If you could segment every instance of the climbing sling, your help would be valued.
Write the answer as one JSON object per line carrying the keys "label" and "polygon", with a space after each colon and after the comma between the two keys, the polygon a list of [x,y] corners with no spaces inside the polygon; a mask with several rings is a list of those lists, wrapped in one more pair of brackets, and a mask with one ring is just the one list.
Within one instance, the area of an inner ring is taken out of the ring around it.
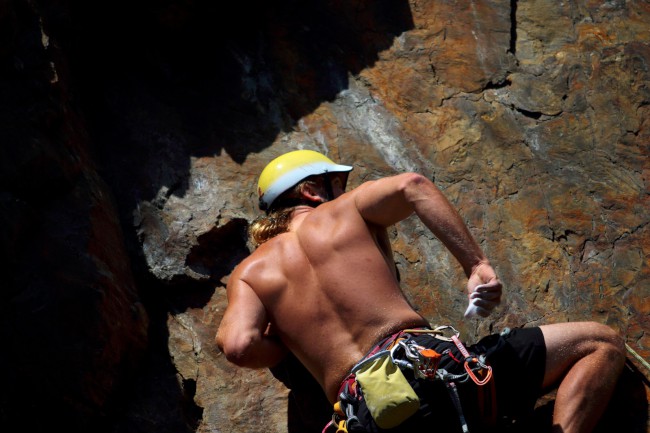
{"label": "climbing sling", "polygon": [[[361,421],[355,416],[359,401],[364,400],[367,408],[378,427],[385,429],[396,427],[417,412],[420,407],[420,400],[403,373],[406,369],[412,371],[414,377],[419,380],[439,380],[445,384],[458,415],[463,432],[469,431],[456,386],[471,379],[479,388],[479,404],[485,413],[481,417],[489,423],[496,418],[494,391],[491,368],[482,357],[470,354],[458,338],[459,333],[452,326],[443,326],[433,329],[407,329],[392,335],[376,346],[358,363],[352,369],[348,376],[342,383],[339,393],[339,399],[334,406],[334,413],[331,421],[322,429],[325,433],[333,426],[337,427],[336,433],[346,433]],[[441,340],[453,342],[463,356],[464,360],[457,360],[447,349],[441,354],[433,349],[421,346],[415,341],[414,336],[426,334]],[[443,356],[450,356],[464,366],[464,373],[452,374],[438,367]],[[444,336],[444,330],[454,331],[450,338]],[[490,388],[487,393],[482,388]]]}

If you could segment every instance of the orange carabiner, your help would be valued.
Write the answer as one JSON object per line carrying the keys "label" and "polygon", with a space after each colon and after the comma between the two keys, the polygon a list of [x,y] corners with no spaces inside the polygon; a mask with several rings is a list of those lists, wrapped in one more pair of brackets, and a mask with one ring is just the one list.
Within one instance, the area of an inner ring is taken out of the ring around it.
{"label": "orange carabiner", "polygon": [[[480,386],[487,384],[490,380],[492,376],[492,367],[490,366],[486,366],[487,370],[487,372],[484,378],[480,379],[475,375],[474,371],[470,368],[469,363],[468,361],[465,361],[465,369],[469,375],[476,384]],[[474,359],[475,363],[478,360]]]}

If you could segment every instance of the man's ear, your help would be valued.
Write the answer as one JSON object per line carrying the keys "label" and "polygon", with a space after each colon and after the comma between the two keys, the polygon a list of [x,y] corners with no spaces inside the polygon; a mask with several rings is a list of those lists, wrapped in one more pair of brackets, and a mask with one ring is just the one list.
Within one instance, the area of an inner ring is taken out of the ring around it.
{"label": "man's ear", "polygon": [[323,196],[322,188],[317,183],[313,182],[304,182],[301,186],[300,190],[301,196],[309,201],[311,201],[320,203],[324,203],[326,200]]}

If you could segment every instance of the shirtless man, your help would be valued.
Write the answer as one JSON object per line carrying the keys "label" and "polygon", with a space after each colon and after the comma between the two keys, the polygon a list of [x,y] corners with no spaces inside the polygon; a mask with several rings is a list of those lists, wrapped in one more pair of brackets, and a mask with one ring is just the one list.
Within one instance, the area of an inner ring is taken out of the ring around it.
{"label": "shirtless man", "polygon": [[[474,313],[485,318],[501,300],[501,284],[488,260],[455,210],[435,185],[420,174],[408,173],[367,182],[346,193],[345,187],[350,167],[336,164],[322,154],[305,149],[282,155],[267,165],[259,181],[260,206],[268,214],[251,226],[252,239],[260,246],[233,271],[227,286],[228,305],[216,337],[217,344],[228,360],[240,366],[253,368],[274,367],[290,350],[320,384],[332,404],[338,400],[342,381],[347,378],[353,366],[384,338],[406,328],[430,327],[429,322],[414,310],[400,289],[386,228],[414,214],[444,244],[461,265],[467,277],[467,294]],[[473,353],[485,353],[493,370],[499,418],[508,416],[507,410],[531,410],[536,398],[551,387],[558,386],[553,419],[553,432],[591,432],[608,403],[625,360],[624,342],[611,328],[594,322],[556,324],[515,330],[506,336],[491,336],[468,348]],[[365,417],[360,425],[348,426],[348,431],[377,431],[371,417]],[[410,431],[423,415],[419,413],[390,431]],[[465,413],[473,413],[472,402],[462,394]],[[454,412],[442,411],[436,417],[454,418]],[[438,401],[450,399],[442,387],[443,397],[434,396]],[[419,412],[435,410],[425,403]],[[423,401],[429,396],[417,392]]]}

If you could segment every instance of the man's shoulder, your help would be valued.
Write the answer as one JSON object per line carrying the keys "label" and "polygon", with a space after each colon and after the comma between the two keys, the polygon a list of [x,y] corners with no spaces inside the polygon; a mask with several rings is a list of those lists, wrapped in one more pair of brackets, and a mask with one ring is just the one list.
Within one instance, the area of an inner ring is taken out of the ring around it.
{"label": "man's shoulder", "polygon": [[264,266],[280,259],[291,242],[292,235],[288,233],[282,233],[268,240],[259,246],[245,258],[240,263],[237,267],[239,269]]}
{"label": "man's shoulder", "polygon": [[259,294],[284,285],[288,276],[296,272],[296,267],[301,267],[304,273],[304,267],[309,264],[304,262],[304,255],[296,251],[300,244],[291,241],[294,235],[287,236],[281,234],[265,242],[237,265],[230,278],[243,281]]}

